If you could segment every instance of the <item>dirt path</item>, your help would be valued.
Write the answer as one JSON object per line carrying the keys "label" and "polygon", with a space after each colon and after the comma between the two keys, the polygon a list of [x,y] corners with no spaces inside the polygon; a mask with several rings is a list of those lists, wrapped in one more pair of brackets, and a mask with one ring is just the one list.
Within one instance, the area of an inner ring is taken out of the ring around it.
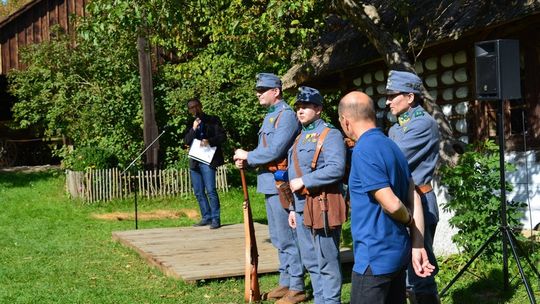
{"label": "dirt path", "polygon": [[[200,216],[198,210],[190,209],[183,209],[179,210],[156,210],[148,212],[138,212],[137,216],[139,220],[145,220],[168,219],[177,219],[183,217],[187,217],[191,219],[196,219]],[[125,220],[130,220],[134,219],[134,212],[111,212],[113,213],[97,214],[96,213],[92,214],[93,218],[104,220],[116,220],[120,221]]]}

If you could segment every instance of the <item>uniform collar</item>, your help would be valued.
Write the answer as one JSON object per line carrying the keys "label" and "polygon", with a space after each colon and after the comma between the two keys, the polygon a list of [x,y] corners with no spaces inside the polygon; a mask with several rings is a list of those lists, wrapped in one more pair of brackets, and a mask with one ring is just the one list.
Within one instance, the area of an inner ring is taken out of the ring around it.
{"label": "uniform collar", "polygon": [[280,107],[284,101],[282,100],[278,100],[275,104],[269,107],[268,108],[267,113],[272,113],[276,111],[276,110],[280,108]]}
{"label": "uniform collar", "polygon": [[309,131],[313,130],[322,123],[322,121],[319,117],[319,119],[317,119],[306,126],[303,125],[302,128],[303,131]]}
{"label": "uniform collar", "polygon": [[417,105],[413,107],[411,107],[405,112],[398,117],[398,122],[400,126],[402,126],[408,123],[414,116],[414,114],[420,107],[421,106]]}

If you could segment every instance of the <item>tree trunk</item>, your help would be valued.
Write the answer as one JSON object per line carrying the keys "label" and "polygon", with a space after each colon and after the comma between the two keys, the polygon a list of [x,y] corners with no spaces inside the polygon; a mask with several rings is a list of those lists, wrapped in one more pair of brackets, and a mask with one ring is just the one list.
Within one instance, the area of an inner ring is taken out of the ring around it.
{"label": "tree trunk", "polygon": [[[377,9],[372,5],[367,4],[362,1],[352,0],[341,0],[336,2],[337,7],[343,16],[347,17],[368,39],[374,46],[378,52],[383,57],[385,62],[389,69],[398,70],[404,70],[416,73],[412,64],[401,46],[383,26],[380,19]],[[453,163],[456,161],[457,153],[462,151],[455,151],[463,148],[463,144],[454,138],[453,132],[451,126],[445,116],[442,112],[440,106],[433,101],[433,98],[423,86],[422,89],[424,96],[424,107],[435,119],[439,126],[441,138],[440,145],[440,155],[443,163]]]}

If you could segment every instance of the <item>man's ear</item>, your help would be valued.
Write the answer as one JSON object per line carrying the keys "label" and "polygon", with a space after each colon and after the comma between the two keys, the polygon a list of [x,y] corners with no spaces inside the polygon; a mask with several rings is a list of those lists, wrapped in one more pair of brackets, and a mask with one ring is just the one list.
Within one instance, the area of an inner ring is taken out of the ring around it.
{"label": "man's ear", "polygon": [[414,104],[415,96],[413,93],[408,93],[407,96],[408,100],[407,101],[408,105],[412,106]]}
{"label": "man's ear", "polygon": [[281,89],[277,88],[274,90],[273,89],[274,93],[273,93],[275,98],[279,97],[281,94]]}

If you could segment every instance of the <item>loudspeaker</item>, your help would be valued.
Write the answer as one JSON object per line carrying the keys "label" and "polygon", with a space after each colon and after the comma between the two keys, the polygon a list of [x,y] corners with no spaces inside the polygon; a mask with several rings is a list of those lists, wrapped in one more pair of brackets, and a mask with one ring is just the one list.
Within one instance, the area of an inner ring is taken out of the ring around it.
{"label": "loudspeaker", "polygon": [[497,39],[499,40],[485,41],[475,43],[476,92],[476,96],[478,100],[502,100],[517,99],[521,98],[520,68],[519,45],[518,40]]}

